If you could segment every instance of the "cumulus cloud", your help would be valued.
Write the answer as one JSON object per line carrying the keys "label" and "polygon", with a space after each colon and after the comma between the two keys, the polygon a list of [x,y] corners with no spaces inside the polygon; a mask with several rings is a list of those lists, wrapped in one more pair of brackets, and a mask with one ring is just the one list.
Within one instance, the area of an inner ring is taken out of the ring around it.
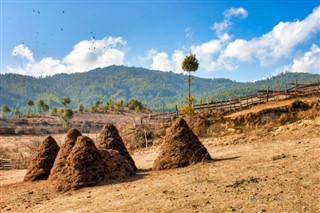
{"label": "cumulus cloud", "polygon": [[[188,48],[183,50],[175,50],[171,56],[165,52],[154,52],[153,57],[149,57],[152,61],[152,69],[181,71],[181,63],[184,56],[190,52],[195,53],[200,63],[200,68],[207,71],[226,70],[232,71],[238,69],[240,65],[257,63],[263,66],[271,66],[283,59],[291,59],[293,53],[297,48],[299,44],[305,43],[309,39],[316,35],[320,32],[320,6],[317,6],[304,20],[297,20],[290,22],[280,22],[270,31],[258,37],[249,40],[240,38],[233,39],[227,32],[231,25],[230,18],[234,16],[242,18],[246,18],[248,14],[244,8],[233,8],[229,9],[224,12],[224,21],[220,23],[215,23],[213,27],[218,36],[218,39],[213,39],[198,45],[192,45]],[[293,63],[287,67],[294,72],[316,72],[317,68],[319,70],[318,50],[319,46],[313,45],[310,51],[306,52],[303,58],[296,58]],[[179,51],[180,56],[179,60],[174,59]],[[277,72],[281,71],[281,67]]]}
{"label": "cumulus cloud", "polygon": [[216,34],[220,40],[226,41],[230,39],[230,35],[227,33],[232,24],[232,23],[230,20],[230,18],[234,16],[235,17],[243,18],[243,19],[247,17],[248,15],[247,11],[243,8],[231,8],[224,11],[224,20],[221,22],[214,22],[213,26],[210,28],[216,32]]}
{"label": "cumulus cloud", "polygon": [[231,9],[226,9],[228,10],[224,11],[224,16],[225,18],[229,18],[233,16],[239,17],[242,18],[246,18],[248,15],[247,11],[243,8],[229,8]]}
{"label": "cumulus cloud", "polygon": [[221,54],[221,60],[229,58],[237,59],[241,61],[249,62],[256,58],[259,61],[261,65],[269,65],[273,64],[283,57],[289,57],[292,52],[294,47],[310,38],[314,34],[320,31],[320,7],[316,7],[310,15],[307,16],[304,20],[300,21],[299,20],[292,22],[281,22],[274,27],[271,31],[265,34],[260,37],[249,40],[239,39],[229,43],[225,50]]}
{"label": "cumulus cloud", "polygon": [[20,45],[15,46],[12,52],[12,56],[17,56],[19,55],[24,58],[30,61],[34,61],[34,59],[32,51],[27,47],[23,44],[18,44]]}
{"label": "cumulus cloud", "polygon": [[294,59],[291,65],[286,65],[277,69],[274,73],[274,75],[277,75],[281,73],[288,72],[296,72],[311,73],[320,74],[320,48],[316,44],[312,44],[309,51],[306,52],[301,56]]}
{"label": "cumulus cloud", "polygon": [[14,67],[7,66],[7,72],[14,73],[36,76],[44,76],[53,75],[59,73],[67,73],[82,72],[90,70],[95,68],[108,66],[113,64],[120,65],[124,63],[124,59],[125,53],[122,49],[122,47],[127,45],[126,41],[125,41],[120,37],[106,37],[100,40],[85,40],[81,41],[74,46],[71,52],[66,55],[62,60],[49,57],[44,58],[38,61],[34,59],[32,51],[27,47],[22,44],[16,46],[13,51],[12,55],[15,56],[20,55],[27,59],[28,61],[24,66]]}
{"label": "cumulus cloud", "polygon": [[[168,71],[172,71],[178,73],[182,72],[183,71],[181,65],[183,60],[185,56],[185,53],[181,50],[175,50],[171,57],[166,53],[164,52],[158,52],[155,50],[153,50],[152,53],[152,60],[151,69],[153,70]],[[150,53],[150,52],[151,51],[147,52]]]}
{"label": "cumulus cloud", "polygon": [[313,44],[310,49],[310,51],[306,52],[303,57],[295,59],[294,59],[293,63],[292,68],[291,67],[292,72],[307,72],[320,74],[320,47],[319,47],[315,44]]}

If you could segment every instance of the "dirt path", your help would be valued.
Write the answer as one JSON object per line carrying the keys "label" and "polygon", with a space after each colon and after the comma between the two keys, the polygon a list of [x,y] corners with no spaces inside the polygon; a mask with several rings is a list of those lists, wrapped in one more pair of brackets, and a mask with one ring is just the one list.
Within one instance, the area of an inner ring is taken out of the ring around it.
{"label": "dirt path", "polygon": [[[158,152],[154,148],[144,151],[136,152],[133,156],[137,166],[142,169],[137,175],[126,182],[82,189],[78,191],[61,194],[53,193],[52,188],[52,182],[44,181],[30,184],[21,182],[24,174],[24,170],[0,171],[1,196],[0,205],[0,211],[23,212],[320,212],[320,135],[309,137],[303,136],[294,138],[281,134],[273,136],[255,137],[253,141],[234,145],[226,145],[216,138],[208,138],[203,140],[210,153],[216,160],[215,162],[195,165],[186,168],[155,172],[150,170],[153,160]],[[222,140],[237,140],[230,137]],[[241,139],[246,140],[249,136]]]}

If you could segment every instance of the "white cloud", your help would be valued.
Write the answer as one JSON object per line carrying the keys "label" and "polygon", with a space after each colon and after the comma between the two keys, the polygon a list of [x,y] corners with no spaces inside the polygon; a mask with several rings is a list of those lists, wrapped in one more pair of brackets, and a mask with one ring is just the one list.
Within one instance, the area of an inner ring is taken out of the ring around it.
{"label": "white cloud", "polygon": [[206,70],[213,70],[217,68],[218,64],[216,63],[212,63],[214,55],[216,55],[221,50],[222,46],[221,41],[219,40],[211,40],[208,42],[204,43],[200,45],[195,46],[191,46],[190,49],[193,54],[195,54],[199,61],[200,67],[200,68],[204,68]]}
{"label": "white cloud", "polygon": [[247,11],[245,9],[241,8],[231,8],[229,9],[224,11],[224,16],[225,18],[229,18],[233,16],[236,16],[242,18],[246,18],[248,15]]}
{"label": "white cloud", "polygon": [[248,15],[247,11],[245,9],[241,8],[231,8],[229,9],[224,11],[224,20],[221,22],[214,22],[214,25],[210,28],[216,32],[216,34],[220,40],[226,41],[230,39],[232,37],[227,33],[232,24],[230,20],[231,17],[233,16],[241,18],[246,18]]}
{"label": "white cloud", "polygon": [[125,52],[120,48],[128,44],[120,37],[106,37],[100,40],[85,40],[81,41],[74,46],[72,51],[65,56],[62,60],[56,59],[49,57],[44,58],[37,62],[33,57],[33,55],[29,48],[21,44],[15,47],[13,51],[13,56],[20,55],[24,57],[29,61],[22,67],[7,67],[7,72],[31,75],[34,76],[44,76],[53,75],[59,73],[67,73],[82,72],[90,70],[95,68],[108,66],[113,64],[120,65],[124,63],[124,58]]}
{"label": "white cloud", "polygon": [[311,73],[320,74],[320,48],[316,44],[312,44],[309,51],[305,52],[303,56],[295,58],[292,63],[291,65],[286,65],[278,69],[274,72],[274,76],[275,75],[286,72],[296,72]]}
{"label": "white cloud", "polygon": [[[168,54],[164,52],[159,52],[153,49],[152,48],[153,57],[152,55],[152,60],[151,69],[153,70],[168,71],[172,71],[177,73],[181,73],[183,71],[182,68],[182,62],[185,56],[185,53],[181,50],[175,50],[171,58],[170,58]],[[149,53],[151,52],[149,51],[148,51]]]}
{"label": "white cloud", "polygon": [[33,54],[30,49],[23,44],[18,44],[20,45],[15,46],[12,52],[12,56],[17,56],[19,55],[25,58],[30,61],[34,61],[34,59]]}
{"label": "white cloud", "polygon": [[318,45],[313,44],[310,49],[310,51],[306,52],[303,57],[295,59],[294,59],[293,63],[292,68],[291,67],[292,72],[307,72],[320,74],[320,47],[316,46]]}
{"label": "white cloud", "polygon": [[[230,17],[235,16],[242,18],[246,18],[248,14],[244,8],[233,8],[226,10],[224,14],[225,18],[223,22],[214,24],[213,28],[216,32],[219,39],[213,39],[198,45],[193,45],[186,49],[180,50],[175,50],[171,57],[169,53],[153,50],[153,57],[149,57],[152,61],[152,69],[181,71],[181,63],[185,55],[190,51],[196,55],[200,63],[200,68],[207,71],[226,70],[237,70],[242,65],[247,63],[251,64],[256,63],[265,66],[275,65],[280,60],[284,58],[289,59],[298,45],[305,42],[320,31],[320,6],[317,6],[306,18],[301,21],[297,20],[290,22],[280,22],[270,31],[259,37],[248,40],[240,38],[232,40],[232,35],[226,33],[231,25]],[[312,72],[316,72],[318,55],[316,47],[313,44],[313,48],[302,58],[295,60],[292,66],[288,67],[293,71]],[[178,51],[180,59],[174,60]]]}
{"label": "white cloud", "polygon": [[159,52],[161,53],[158,53],[152,57],[152,61],[153,61],[151,65],[151,69],[155,70],[168,71],[172,71],[171,60],[170,62],[168,54],[164,52]]}
{"label": "white cloud", "polygon": [[249,62],[254,58],[258,60],[260,64],[265,66],[273,64],[283,57],[289,57],[292,52],[294,47],[310,38],[314,34],[320,31],[320,7],[316,7],[310,15],[308,15],[305,19],[301,21],[287,22],[281,22],[277,25],[269,32],[265,34],[258,38],[250,39],[252,40],[237,39],[229,44],[221,54],[221,60],[228,58],[239,59],[237,60]]}
{"label": "white cloud", "polygon": [[151,50],[147,51],[146,56],[138,56],[138,59],[142,61],[144,61],[151,60],[153,57],[154,56],[159,53],[158,52],[156,49],[149,49]]}

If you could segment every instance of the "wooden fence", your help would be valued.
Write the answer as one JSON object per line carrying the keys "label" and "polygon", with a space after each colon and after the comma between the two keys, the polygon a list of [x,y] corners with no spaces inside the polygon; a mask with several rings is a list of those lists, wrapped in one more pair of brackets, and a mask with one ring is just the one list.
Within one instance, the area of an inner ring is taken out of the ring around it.
{"label": "wooden fence", "polygon": [[212,102],[205,104],[194,105],[194,110],[213,109],[231,111],[238,110],[262,103],[278,100],[282,100],[290,98],[307,96],[313,94],[320,94],[320,82],[315,83],[307,84],[290,83],[289,85],[295,85],[287,90],[260,90],[255,94],[244,96],[239,97],[223,101]]}
{"label": "wooden fence", "polygon": [[[271,101],[282,100],[297,97],[301,97],[310,95],[315,94],[320,94],[320,82],[313,83],[309,84],[299,84],[297,82],[293,83],[289,83],[288,85],[292,85],[292,87],[288,89],[284,90],[260,90],[255,94],[248,95],[221,101],[211,101],[211,102],[194,105],[194,110],[199,111],[210,109],[223,110],[228,112],[231,111],[235,111],[250,107],[259,104]],[[142,119],[162,121],[168,121],[172,120],[176,117],[181,113],[177,111],[178,112],[154,113],[149,115],[142,118]]]}

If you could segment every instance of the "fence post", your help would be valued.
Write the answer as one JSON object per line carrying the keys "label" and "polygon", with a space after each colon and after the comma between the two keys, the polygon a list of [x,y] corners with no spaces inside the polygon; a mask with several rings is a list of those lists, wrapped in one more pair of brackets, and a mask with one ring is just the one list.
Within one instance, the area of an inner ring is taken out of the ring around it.
{"label": "fence post", "polygon": [[266,102],[268,102],[269,96],[269,87],[268,85],[267,91]]}
{"label": "fence post", "polygon": [[297,79],[295,82],[295,99],[297,96]]}

